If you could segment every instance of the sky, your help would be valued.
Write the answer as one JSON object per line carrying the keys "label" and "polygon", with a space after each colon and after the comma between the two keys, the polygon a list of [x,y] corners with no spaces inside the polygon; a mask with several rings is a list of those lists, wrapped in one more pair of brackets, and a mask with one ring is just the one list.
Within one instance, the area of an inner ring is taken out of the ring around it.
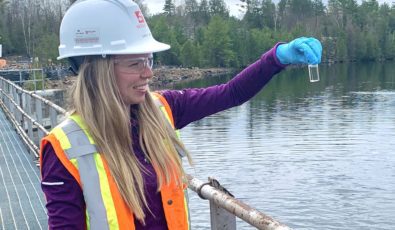
{"label": "sky", "polygon": [[[165,0],[145,0],[144,3],[147,4],[148,7],[151,14],[156,14],[162,12]],[[237,5],[235,4],[239,4],[242,2],[239,0],[225,0],[225,2],[227,5],[230,11],[231,15],[238,16],[240,15],[239,11],[240,7]],[[175,0],[175,4],[178,5],[182,2],[185,2],[181,0]]]}
{"label": "sky", "polygon": [[[165,0],[145,0],[144,2],[148,7],[151,14],[156,14],[162,12]],[[241,3],[241,1],[239,0],[225,0],[225,2],[230,10],[230,14],[234,16],[239,17],[241,13],[240,14],[239,8],[240,10],[240,6],[237,5]],[[390,5],[394,2],[395,2],[395,0],[378,0],[379,4],[386,2]],[[176,5],[179,5],[184,0],[175,0]],[[359,4],[363,0],[358,0]],[[323,0],[324,4],[327,0]],[[278,1],[274,0],[274,3]]]}

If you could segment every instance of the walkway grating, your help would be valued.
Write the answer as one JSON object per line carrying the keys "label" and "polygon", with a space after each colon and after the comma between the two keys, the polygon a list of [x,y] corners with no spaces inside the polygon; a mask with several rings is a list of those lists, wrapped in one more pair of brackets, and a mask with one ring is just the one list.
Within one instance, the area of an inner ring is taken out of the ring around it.
{"label": "walkway grating", "polygon": [[6,118],[3,111],[0,108],[0,229],[7,230],[22,229],[20,230],[30,229],[34,230],[43,229],[48,229],[44,196],[40,187],[40,179],[39,170],[34,161],[34,157],[30,154],[17,133],[11,124]]}

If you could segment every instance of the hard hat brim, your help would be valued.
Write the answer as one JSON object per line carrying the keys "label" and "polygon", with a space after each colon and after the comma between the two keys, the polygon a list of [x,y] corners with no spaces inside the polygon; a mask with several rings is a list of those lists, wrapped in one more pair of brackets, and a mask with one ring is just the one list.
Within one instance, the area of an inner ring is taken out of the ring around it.
{"label": "hard hat brim", "polygon": [[[128,48],[119,50],[115,50],[107,51],[104,50],[98,54],[97,49],[89,49],[83,48],[79,49],[74,47],[74,52],[71,56],[70,54],[63,55],[59,55],[56,60],[59,60],[70,57],[85,56],[100,55],[104,56],[109,55],[118,55],[137,54],[141,54],[154,53],[163,51],[167,50],[171,48],[170,45],[160,42],[159,42],[154,39],[150,39],[149,41],[143,41],[139,44],[137,46],[133,46],[133,48]],[[61,49],[63,48],[59,47],[59,53],[61,54],[62,53]],[[80,50],[80,52],[77,51]]]}

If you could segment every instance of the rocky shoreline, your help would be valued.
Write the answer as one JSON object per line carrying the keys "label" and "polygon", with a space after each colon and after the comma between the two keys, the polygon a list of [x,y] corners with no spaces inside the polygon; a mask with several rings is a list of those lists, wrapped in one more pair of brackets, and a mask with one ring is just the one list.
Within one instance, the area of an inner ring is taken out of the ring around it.
{"label": "rocky shoreline", "polygon": [[208,77],[212,77],[217,76],[234,73],[236,69],[226,68],[209,68],[205,69],[195,68],[177,68],[162,67],[154,69],[154,77],[151,81],[151,86],[156,88],[160,88],[179,83],[191,81]]}
{"label": "rocky shoreline", "polygon": [[[164,67],[154,68],[154,77],[151,81],[150,86],[155,89],[162,89],[178,83],[187,82],[208,77],[218,76],[226,74],[230,74],[235,72],[235,69],[229,68],[209,68],[205,69],[195,68],[186,68]],[[55,89],[60,89],[69,90],[73,84],[76,79],[76,76],[69,76],[59,80],[46,80],[46,88]]]}

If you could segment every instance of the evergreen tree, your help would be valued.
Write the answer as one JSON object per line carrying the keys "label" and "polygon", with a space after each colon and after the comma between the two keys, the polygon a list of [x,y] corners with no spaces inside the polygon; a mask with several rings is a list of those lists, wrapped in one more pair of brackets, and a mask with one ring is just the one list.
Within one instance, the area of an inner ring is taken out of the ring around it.
{"label": "evergreen tree", "polygon": [[[242,20],[229,16],[229,11],[224,0],[185,0],[185,4],[175,8],[175,0],[165,0],[164,9],[165,13],[157,15],[150,16],[144,8],[143,0],[135,0],[143,10],[152,32],[156,38],[171,45],[172,50],[155,54],[157,62],[168,65],[201,66],[244,66],[256,59],[260,52],[269,48],[277,41],[289,41],[293,38],[300,36],[314,36],[320,39],[324,44],[324,61],[328,58],[335,58],[354,61],[365,60],[393,59],[395,51],[395,5],[379,4],[377,0],[365,0],[359,4],[359,0],[329,0],[326,8],[322,0],[280,0],[277,4],[271,0],[239,0],[246,11]],[[53,59],[57,55],[58,33],[61,20],[65,11],[74,0],[65,0],[57,1],[41,0],[39,5],[31,0],[0,0],[0,41],[3,45],[3,55],[19,55],[37,57],[41,60]]]}
{"label": "evergreen tree", "polygon": [[192,38],[194,38],[196,31],[197,27],[198,27],[201,20],[199,18],[199,6],[196,0],[186,0],[185,3],[185,17],[184,24],[183,26],[187,37]]}
{"label": "evergreen tree", "polygon": [[262,21],[263,27],[268,27],[268,28],[276,30],[277,18],[276,6],[275,5],[271,0],[263,0],[261,6]]}
{"label": "evergreen tree", "polygon": [[5,0],[0,0],[0,13],[3,14],[4,12],[4,8],[6,7],[7,1]]}
{"label": "evergreen tree", "polygon": [[188,14],[193,16],[194,19],[197,19],[197,14],[199,11],[199,5],[197,1],[195,0],[185,0],[185,14],[188,15]]}
{"label": "evergreen tree", "polygon": [[181,49],[181,62],[184,67],[195,67],[200,66],[199,61],[200,57],[199,56],[199,50],[195,45],[192,40],[187,40],[183,45]]}
{"label": "evergreen tree", "polygon": [[263,26],[262,17],[263,19],[263,12],[261,11],[260,2],[259,0],[249,0],[245,2],[247,3],[246,7],[246,12],[243,18],[244,19],[249,28],[262,28]]}
{"label": "evergreen tree", "polygon": [[212,18],[204,34],[204,43],[203,41],[204,56],[206,60],[206,66],[228,67],[235,63],[235,55],[231,48],[231,42],[229,34],[229,27],[226,21],[221,17],[217,15]]}
{"label": "evergreen tree", "polygon": [[175,5],[173,0],[165,0],[165,4],[164,5],[163,10],[168,16],[172,16],[175,15],[176,10],[175,9]]}
{"label": "evergreen tree", "polygon": [[199,7],[198,16],[200,18],[199,22],[200,21],[202,25],[207,25],[210,20],[210,11],[209,6],[207,0],[201,0]]}
{"label": "evergreen tree", "polygon": [[46,64],[46,61],[50,62],[55,61],[58,55],[58,49],[57,51],[59,40],[58,36],[55,34],[45,34],[45,35],[41,37],[37,45],[37,51],[35,56],[36,56]]}
{"label": "evergreen tree", "polygon": [[225,18],[229,17],[229,10],[228,10],[226,5],[224,1],[222,0],[210,0],[209,3],[209,11],[211,16],[217,15]]}
{"label": "evergreen tree", "polygon": [[348,57],[347,50],[346,40],[344,36],[344,35],[338,38],[336,45],[337,55],[336,57],[338,61],[346,61]]}

